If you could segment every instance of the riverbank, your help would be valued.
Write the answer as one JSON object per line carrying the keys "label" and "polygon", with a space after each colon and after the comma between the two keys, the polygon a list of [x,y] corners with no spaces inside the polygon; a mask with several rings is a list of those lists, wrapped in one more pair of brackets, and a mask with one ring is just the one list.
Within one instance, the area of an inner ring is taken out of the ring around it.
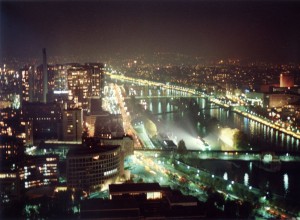
{"label": "riverbank", "polygon": [[110,77],[117,79],[138,83],[139,84],[157,86],[162,87],[166,89],[170,89],[170,87],[175,90],[182,91],[189,93],[192,95],[196,95],[202,98],[207,97],[209,101],[225,108],[231,109],[231,111],[258,122],[270,127],[283,133],[291,136],[299,140],[300,143],[300,132],[296,133],[292,131],[279,126],[265,119],[240,110],[236,107],[220,102],[218,99],[212,98],[206,95],[198,94],[195,89],[186,88],[182,86],[171,86],[164,83],[161,83],[152,81],[137,79],[120,75],[116,75],[110,74]]}
{"label": "riverbank", "polygon": [[217,99],[207,99],[211,102],[215,104],[224,108],[228,108],[231,111],[238,114],[255,121],[265,125],[269,127],[279,131],[283,133],[291,136],[299,140],[300,142],[300,133],[296,133],[290,130],[288,130],[273,123],[269,121],[264,118],[245,112],[241,110],[236,107],[227,105],[227,104],[221,102]]}

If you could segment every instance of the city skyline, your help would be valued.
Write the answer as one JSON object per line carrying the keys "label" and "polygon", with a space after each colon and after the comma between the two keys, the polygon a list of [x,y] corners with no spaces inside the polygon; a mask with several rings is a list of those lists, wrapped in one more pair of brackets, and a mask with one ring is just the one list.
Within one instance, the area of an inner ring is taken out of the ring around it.
{"label": "city skyline", "polygon": [[300,31],[297,27],[300,17],[299,12],[300,3],[295,1],[203,1],[90,1],[86,2],[78,1],[45,1],[41,2],[29,1],[2,1],[1,6],[1,58],[30,58],[41,59],[41,48],[46,48],[50,56],[73,56],[83,60],[97,60],[103,56],[113,56],[117,53],[127,57],[142,54],[148,55],[157,52],[170,52],[187,54],[193,56],[220,58],[234,58],[281,62],[298,62],[300,58],[300,46],[299,41]]}
{"label": "city skyline", "polygon": [[300,2],[277,0],[272,1],[246,0],[142,0],[138,1],[104,0],[93,0],[86,2],[79,0],[45,0],[41,2],[29,0],[0,0],[0,219],[13,218],[85,218],[89,217],[138,219],[159,218],[171,219],[220,218],[275,218],[285,219],[300,218],[300,180],[298,171],[300,167],[300,31],[298,27]]}

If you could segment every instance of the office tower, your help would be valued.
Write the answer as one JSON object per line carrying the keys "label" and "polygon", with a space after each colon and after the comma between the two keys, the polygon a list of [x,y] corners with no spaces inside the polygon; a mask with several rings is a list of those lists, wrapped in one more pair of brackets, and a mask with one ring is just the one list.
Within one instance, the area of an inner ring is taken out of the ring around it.
{"label": "office tower", "polygon": [[14,70],[8,69],[7,69],[5,63],[2,70],[1,66],[0,69],[0,109],[11,107],[17,110],[20,106],[21,97],[22,89],[22,84],[21,77],[19,77],[21,73],[21,71],[15,72]]}
{"label": "office tower", "polygon": [[[76,104],[76,106],[81,108],[85,111],[90,111],[91,106],[96,107],[97,112],[101,107],[101,88],[103,84],[103,77],[104,65],[100,63],[88,63],[84,65],[76,64],[71,64],[67,69],[67,79],[69,94],[69,100],[73,100]],[[95,101],[96,98],[99,101]]]}
{"label": "office tower", "polygon": [[69,100],[73,100],[77,107],[81,108],[84,110],[86,110],[88,106],[88,90],[89,80],[87,76],[87,71],[83,66],[74,64],[72,67],[68,68],[67,73],[68,87],[69,91],[70,89]]}
{"label": "office tower", "polygon": [[104,65],[101,63],[87,63],[86,66],[88,67],[89,79],[90,77],[89,94],[90,97],[89,102],[89,108],[90,112],[94,112],[92,111],[98,112],[102,110],[102,92],[104,81]]}
{"label": "office tower", "polygon": [[47,63],[46,50],[47,49],[43,48],[43,102],[46,103],[47,101],[48,85],[48,80]]}
{"label": "office tower", "polygon": [[68,91],[67,71],[67,70],[66,66],[62,65],[56,65],[52,67],[53,73],[54,71],[53,78],[53,90],[54,94],[60,94],[67,93]]}
{"label": "office tower", "polygon": [[48,65],[48,87],[47,102],[56,102],[67,101],[68,99],[68,92],[67,73],[67,69],[65,65],[59,64],[55,64],[57,65]]}
{"label": "office tower", "polygon": [[31,102],[33,102],[34,92],[34,66],[25,66],[24,68],[19,71],[21,71],[22,87],[22,101]]}
{"label": "office tower", "polygon": [[88,77],[90,80],[90,82],[88,88],[88,92],[90,97],[101,97],[101,93],[103,86],[104,79],[103,78],[104,74],[103,73],[104,69],[104,65],[101,63],[86,63],[85,66],[86,70],[87,68]]}
{"label": "office tower", "polygon": [[83,120],[82,109],[64,109],[62,113],[62,130],[61,135],[62,135],[61,139],[64,141],[81,141],[82,137],[82,124]]}
{"label": "office tower", "polygon": [[34,78],[34,102],[43,102],[43,64],[42,64],[38,66],[37,65],[36,72]]}

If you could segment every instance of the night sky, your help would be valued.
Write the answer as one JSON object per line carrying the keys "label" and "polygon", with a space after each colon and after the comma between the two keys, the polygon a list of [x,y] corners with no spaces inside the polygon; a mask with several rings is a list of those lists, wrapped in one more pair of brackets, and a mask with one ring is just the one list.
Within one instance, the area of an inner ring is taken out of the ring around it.
{"label": "night sky", "polygon": [[49,56],[70,56],[87,57],[91,60],[103,55],[114,56],[117,52],[127,56],[142,54],[151,54],[155,52],[173,52],[205,57],[242,58],[275,61],[300,61],[300,2],[296,1],[201,1],[192,0],[182,1],[165,0],[161,1],[142,0],[138,1],[91,1],[87,2],[77,1],[21,1],[1,1],[1,51],[0,57],[16,57],[20,58],[41,57],[41,49],[46,46]]}

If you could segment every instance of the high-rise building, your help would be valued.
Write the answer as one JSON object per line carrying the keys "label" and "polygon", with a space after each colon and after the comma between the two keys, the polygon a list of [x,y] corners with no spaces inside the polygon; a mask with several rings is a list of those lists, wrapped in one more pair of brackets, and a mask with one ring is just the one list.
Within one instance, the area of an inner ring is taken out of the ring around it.
{"label": "high-rise building", "polygon": [[43,102],[43,66],[42,64],[36,67],[36,73],[34,79],[34,102]]}
{"label": "high-rise building", "polygon": [[98,99],[97,105],[101,107],[101,92],[103,85],[104,65],[100,63],[88,63],[84,65],[76,64],[69,65],[67,68],[67,76],[69,95],[69,100],[73,100],[77,105],[79,107],[83,109],[83,111],[89,111],[92,105],[94,107],[94,99]]}
{"label": "high-rise building", "polygon": [[101,63],[86,63],[85,66],[87,68],[88,72],[88,76],[90,80],[90,83],[88,87],[90,97],[101,97],[101,94],[104,82],[104,65]]}
{"label": "high-rise building", "polygon": [[88,88],[89,82],[90,82],[88,77],[87,70],[82,66],[78,64],[79,65],[74,65],[70,68],[67,71],[68,88],[70,91],[69,96],[69,100],[73,100],[77,105],[77,107],[84,109],[82,110],[87,110],[88,104]]}
{"label": "high-rise building", "polygon": [[67,109],[63,110],[62,115],[62,133],[61,131],[62,136],[61,139],[64,141],[81,141],[82,137],[82,128],[83,118],[82,109],[77,109],[79,108],[75,109]]}
{"label": "high-rise building", "polygon": [[0,99],[0,109],[1,109],[9,107],[16,109],[20,108],[21,97],[22,89],[22,79],[20,76],[21,72],[20,71],[16,72],[12,70],[6,68],[5,63],[2,69],[0,66],[0,88],[1,92]]}
{"label": "high-rise building", "polygon": [[47,103],[47,99],[48,87],[48,68],[47,61],[46,50],[47,49],[43,48],[43,102],[46,103]]}
{"label": "high-rise building", "polygon": [[47,102],[56,102],[67,101],[69,92],[68,90],[67,73],[67,65],[57,64],[55,65],[48,65],[48,89]]}
{"label": "high-rise building", "polygon": [[31,102],[33,101],[34,93],[34,75],[35,73],[34,66],[25,66],[24,68],[19,71],[21,71],[22,89],[22,101]]}
{"label": "high-rise building", "polygon": [[53,84],[53,89],[54,93],[60,93],[67,92],[68,90],[67,72],[67,67],[64,65],[55,65],[52,67],[53,73],[54,71]]}

